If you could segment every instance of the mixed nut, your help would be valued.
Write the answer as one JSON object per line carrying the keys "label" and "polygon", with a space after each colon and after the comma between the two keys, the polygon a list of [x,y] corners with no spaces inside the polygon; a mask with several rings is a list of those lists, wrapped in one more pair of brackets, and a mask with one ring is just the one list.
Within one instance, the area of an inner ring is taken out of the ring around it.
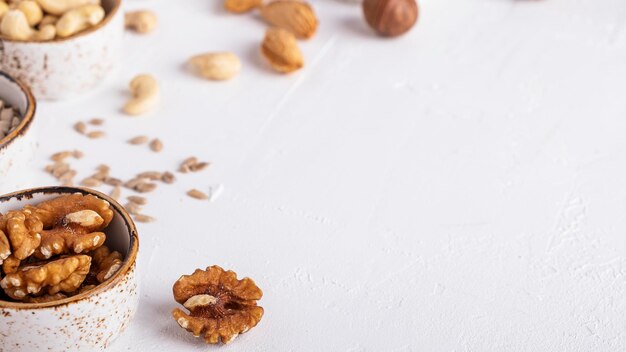
{"label": "mixed nut", "polygon": [[[307,2],[300,0],[273,0],[269,1],[255,0],[224,0],[224,8],[233,13],[246,13],[258,8],[261,18],[270,25],[261,44],[261,53],[271,68],[280,73],[288,73],[298,70],[304,66],[304,57],[298,45],[297,39],[309,39],[315,35],[319,22],[314,10]],[[363,12],[367,23],[380,35],[391,37],[403,34],[412,28],[418,18],[418,8],[415,0],[363,0]],[[227,56],[222,56],[216,53],[210,53],[193,57],[190,61],[193,70],[206,78],[216,80],[230,79],[238,73],[241,65],[238,59],[233,58],[234,54]]]}
{"label": "mixed nut", "polygon": [[3,276],[0,285],[7,297],[1,299],[22,302],[47,302],[66,298],[91,289],[111,278],[121,267],[124,259],[121,253],[111,250],[105,245],[106,237],[105,231],[115,215],[108,202],[94,196],[77,193],[59,197],[33,205],[28,205],[21,209],[9,211],[0,215],[0,262]]}
{"label": "mixed nut", "polygon": [[[109,279],[121,268],[124,258],[122,254],[107,247],[105,230],[113,218],[113,211],[109,203],[92,195],[73,194],[0,214],[0,263],[2,267],[0,286],[6,295],[0,299],[34,303],[57,301],[90,290]],[[174,299],[188,311],[177,308],[171,313],[177,323],[197,337],[202,336],[207,343],[228,343],[257,325],[265,312],[256,302],[264,295],[252,279],[246,278],[239,280],[234,272],[211,266],[180,278],[173,286]],[[70,37],[102,22],[106,15],[99,0],[13,0],[8,3],[0,0],[0,34],[7,39],[43,41]],[[262,56],[276,72],[289,73],[302,69],[306,61],[297,41],[312,38],[317,32],[319,21],[312,6],[302,0],[224,0],[224,8],[233,13],[243,13],[258,10],[261,18],[269,25],[260,47]],[[375,31],[384,36],[398,36],[408,31],[417,22],[418,10],[416,0],[363,0],[363,11],[366,21]],[[111,194],[115,200],[121,197],[122,187],[141,193],[151,192],[158,187],[157,182],[174,183],[175,177],[172,172],[143,171],[127,182],[111,176],[109,167],[101,164],[94,174],[82,180],[81,184],[88,187],[98,187],[104,184],[113,187]],[[197,75],[210,80],[228,80],[238,75],[242,67],[241,60],[232,52],[213,52],[196,55],[188,59],[188,67]],[[128,115],[141,115],[155,109],[160,100],[160,88],[157,79],[149,74],[141,74],[132,79],[129,85],[131,97],[122,109]],[[77,172],[65,161],[69,158],[81,159],[84,153],[76,150],[55,153],[52,157],[53,163],[45,169],[63,184],[72,185]],[[125,13],[125,27],[142,35],[154,31],[159,20],[152,11],[143,10]],[[17,111],[0,101],[0,139],[5,136],[22,121]],[[145,197],[133,195],[127,197],[126,209],[140,222],[155,221],[152,217],[141,213],[147,202]],[[76,131],[92,139],[105,137],[106,133],[100,129],[90,130],[90,126],[102,126],[103,119],[93,119],[87,122],[79,122],[74,125]],[[127,140],[130,145],[147,145],[155,153],[164,149],[162,140],[141,135]],[[182,162],[178,171],[182,173],[199,172],[210,164],[191,157]],[[200,200],[210,200],[222,190],[218,186],[208,194],[195,188],[188,191],[187,196]]]}
{"label": "mixed nut", "polygon": [[22,41],[49,41],[58,38],[68,38],[97,25],[104,20],[106,13],[99,0],[12,0],[8,3],[0,0],[0,33],[3,38]]}

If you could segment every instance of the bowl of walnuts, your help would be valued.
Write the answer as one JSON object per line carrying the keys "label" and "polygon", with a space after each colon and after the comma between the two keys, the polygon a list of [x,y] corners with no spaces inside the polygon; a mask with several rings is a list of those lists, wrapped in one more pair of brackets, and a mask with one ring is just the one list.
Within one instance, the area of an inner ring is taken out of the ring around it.
{"label": "bowl of walnuts", "polygon": [[117,66],[120,56],[124,22],[123,15],[120,10],[121,0],[24,0],[7,2],[0,0],[0,66],[10,74],[29,86],[38,99],[59,100],[75,96],[90,90],[106,79]]}
{"label": "bowl of walnuts", "polygon": [[3,346],[11,346],[10,351],[90,351],[104,349],[127,327],[134,315],[138,304],[138,288],[135,268],[139,242],[135,225],[123,207],[107,196],[89,189],[66,187],[46,187],[16,192],[0,197],[0,260],[2,264],[0,286],[0,334]]}

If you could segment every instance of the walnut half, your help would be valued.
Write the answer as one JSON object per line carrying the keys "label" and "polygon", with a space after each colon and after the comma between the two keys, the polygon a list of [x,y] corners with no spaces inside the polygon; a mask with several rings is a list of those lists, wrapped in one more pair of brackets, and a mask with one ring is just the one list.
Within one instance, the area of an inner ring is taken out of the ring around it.
{"label": "walnut half", "polygon": [[18,269],[16,272],[8,274],[0,281],[0,285],[7,295],[14,299],[19,300],[27,299],[27,295],[31,294],[36,296],[45,293],[50,295],[54,295],[60,292],[69,293],[76,291],[81,285],[89,271],[91,263],[91,257],[84,255],[75,255],[37,265],[29,265]]}
{"label": "walnut half", "polygon": [[57,224],[51,230],[43,230],[41,233],[41,243],[34,255],[40,259],[48,259],[55,255],[64,254],[78,254],[98,248],[106,241],[106,235],[102,232],[97,231],[104,229],[104,219],[96,212],[92,210],[83,210],[68,214]]}
{"label": "walnut half", "polygon": [[[42,222],[45,229],[51,229],[66,220],[72,221],[78,219],[85,219],[87,214],[83,213],[75,214],[68,219],[64,219],[67,215],[87,210],[95,211],[102,219],[102,223],[98,220],[95,224],[95,228],[90,228],[92,232],[96,228],[104,228],[108,226],[114,216],[113,210],[108,202],[95,196],[76,193],[77,194],[66,195],[55,198],[38,204],[33,206],[28,205],[22,210],[26,213],[35,215]],[[84,225],[80,226],[89,227]]]}
{"label": "walnut half", "polygon": [[191,275],[184,275],[174,284],[173,291],[175,300],[189,310],[189,314],[177,308],[172,313],[174,318],[181,327],[192,333],[197,337],[204,335],[205,343],[216,344],[220,341],[225,344],[234,340],[240,333],[244,333],[258,324],[264,313],[263,307],[257,306],[257,302],[262,296],[262,292],[256,285],[252,279],[246,278],[238,280],[235,272],[225,270],[218,266],[210,266],[205,271],[198,269]]}
{"label": "walnut half", "polygon": [[8,239],[11,244],[13,256],[20,260],[24,260],[34,253],[39,246],[41,241],[41,233],[43,226],[40,220],[26,212],[18,211],[10,211],[0,219],[0,229],[5,229]]}
{"label": "walnut half", "polygon": [[0,231],[0,265],[10,256],[11,252],[10,242],[5,234],[1,228]]}
{"label": "walnut half", "polygon": [[91,253],[93,260],[91,271],[91,273],[96,279],[98,283],[102,283],[112,277],[121,267],[123,263],[123,258],[122,254],[116,251],[111,251],[107,246],[102,246]]}

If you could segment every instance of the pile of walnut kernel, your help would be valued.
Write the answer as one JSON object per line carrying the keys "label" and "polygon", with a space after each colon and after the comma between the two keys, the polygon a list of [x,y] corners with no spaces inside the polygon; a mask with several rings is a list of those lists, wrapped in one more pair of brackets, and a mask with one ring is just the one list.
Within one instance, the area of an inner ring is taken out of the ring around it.
{"label": "pile of walnut kernel", "polygon": [[119,252],[112,251],[104,245],[106,238],[104,231],[114,217],[114,212],[108,202],[94,196],[77,193],[58,197],[35,205],[28,205],[19,210],[14,210],[0,215],[0,264],[2,264],[2,278],[0,285],[7,297],[0,297],[0,299],[28,303],[41,303],[55,301],[88,291],[112,277],[122,267],[123,257]]}

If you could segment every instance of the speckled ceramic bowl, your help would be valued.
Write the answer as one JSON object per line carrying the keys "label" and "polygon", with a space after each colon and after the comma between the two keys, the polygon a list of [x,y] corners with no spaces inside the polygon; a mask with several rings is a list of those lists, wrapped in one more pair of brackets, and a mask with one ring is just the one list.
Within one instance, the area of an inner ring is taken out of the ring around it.
{"label": "speckled ceramic bowl", "polygon": [[36,104],[34,97],[26,86],[10,77],[6,73],[0,72],[0,98],[8,104],[18,109],[23,118],[21,122],[16,129],[0,140],[0,194],[26,186],[29,181],[29,175],[24,174],[24,171],[30,163],[34,157],[37,144],[35,136],[35,130],[33,124],[35,116]]}
{"label": "speckled ceramic bowl", "polygon": [[0,351],[24,352],[45,351],[97,351],[105,349],[129,324],[135,313],[138,303],[138,286],[135,268],[138,249],[138,235],[134,224],[127,212],[116,202],[109,197],[95,191],[81,188],[57,187],[45,187],[17,192],[0,197],[0,212],[20,208],[27,204],[35,204],[58,196],[77,192],[94,195],[110,202],[115,212],[114,218],[105,231],[107,235],[106,245],[126,255],[121,269],[107,281],[92,290],[63,300],[41,304],[29,304],[0,301]]}
{"label": "speckled ceramic bowl", "polygon": [[102,0],[102,4],[106,12],[106,17],[101,23],[74,36],[43,42],[19,41],[4,39],[0,41],[0,68],[28,85],[38,99],[57,100],[69,98],[89,91],[105,80],[116,67],[120,59],[122,39],[124,28],[123,14],[120,10],[121,0]]}

